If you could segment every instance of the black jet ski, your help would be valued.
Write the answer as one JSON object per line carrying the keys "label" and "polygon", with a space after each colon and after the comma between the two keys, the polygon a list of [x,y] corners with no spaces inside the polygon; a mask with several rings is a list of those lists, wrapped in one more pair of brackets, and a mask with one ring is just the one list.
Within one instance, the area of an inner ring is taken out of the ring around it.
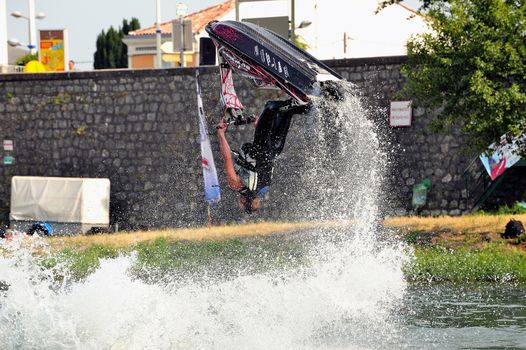
{"label": "black jet ski", "polygon": [[261,85],[269,85],[277,87],[292,97],[300,104],[307,104],[311,102],[311,96],[316,95],[326,86],[334,86],[331,82],[338,81],[343,78],[329,67],[281,36],[269,30],[248,22],[226,21],[211,21],[205,28],[215,45],[221,58],[236,72],[255,81]]}

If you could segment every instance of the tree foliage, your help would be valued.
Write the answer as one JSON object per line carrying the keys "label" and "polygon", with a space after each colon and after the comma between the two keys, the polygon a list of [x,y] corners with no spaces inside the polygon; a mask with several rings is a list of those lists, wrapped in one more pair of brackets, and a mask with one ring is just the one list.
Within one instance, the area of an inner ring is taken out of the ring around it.
{"label": "tree foliage", "polygon": [[[467,145],[473,150],[482,151],[487,149],[488,145],[499,140],[501,135],[506,134],[509,141],[526,133],[526,2],[521,0],[430,0],[425,2],[421,10],[425,9],[425,15],[432,30],[432,34],[422,34],[408,41],[408,60],[402,69],[407,78],[407,83],[402,93],[406,97],[413,97],[416,104],[431,110],[437,108],[441,111],[433,122],[433,126],[441,130],[449,126],[460,127],[466,138]],[[526,146],[523,141],[521,153],[526,156]]]}
{"label": "tree foliage", "polygon": [[38,61],[38,53],[32,54],[29,53],[18,58],[15,62],[15,64],[20,66],[24,66],[29,62],[34,60]]}
{"label": "tree foliage", "polygon": [[137,18],[133,18],[129,23],[126,19],[124,19],[121,27],[117,30],[110,26],[106,33],[104,30],[97,36],[96,45],[96,51],[94,54],[94,68],[97,69],[120,68],[128,68],[127,47],[122,40],[129,32],[140,28],[140,24]]}
{"label": "tree foliage", "polygon": [[[402,0],[383,0],[379,2],[378,7],[378,11],[386,7],[394,4],[401,3],[404,1]],[[420,10],[423,10],[429,8],[431,4],[435,3],[435,4],[440,2],[443,3],[448,1],[446,0],[421,0],[422,6],[421,4]]]}

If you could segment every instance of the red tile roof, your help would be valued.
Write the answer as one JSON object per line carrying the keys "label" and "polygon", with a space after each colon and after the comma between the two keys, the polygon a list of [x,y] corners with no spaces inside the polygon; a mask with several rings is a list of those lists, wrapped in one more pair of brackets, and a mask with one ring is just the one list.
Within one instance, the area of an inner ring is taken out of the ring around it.
{"label": "red tile roof", "polygon": [[[192,30],[194,33],[202,31],[204,28],[210,21],[218,19],[224,15],[229,11],[235,8],[235,0],[228,0],[224,2],[190,14],[184,17],[185,20],[192,20]],[[155,34],[156,26],[154,25],[149,27],[139,29],[134,31],[130,31],[128,35],[133,36],[151,35]],[[161,23],[161,30],[162,34],[172,34],[172,23],[174,20],[178,21],[178,19],[174,19],[163,23]]]}

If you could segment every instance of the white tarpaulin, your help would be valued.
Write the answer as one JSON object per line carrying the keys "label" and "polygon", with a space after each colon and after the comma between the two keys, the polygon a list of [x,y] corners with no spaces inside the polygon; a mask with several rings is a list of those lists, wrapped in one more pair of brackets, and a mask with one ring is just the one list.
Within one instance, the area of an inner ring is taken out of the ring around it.
{"label": "white tarpaulin", "polygon": [[11,220],[32,221],[43,221],[69,223],[80,223],[104,225],[109,225],[109,211],[110,183],[109,179],[95,178],[36,177],[26,176],[13,176],[11,184],[11,193],[10,216]]}

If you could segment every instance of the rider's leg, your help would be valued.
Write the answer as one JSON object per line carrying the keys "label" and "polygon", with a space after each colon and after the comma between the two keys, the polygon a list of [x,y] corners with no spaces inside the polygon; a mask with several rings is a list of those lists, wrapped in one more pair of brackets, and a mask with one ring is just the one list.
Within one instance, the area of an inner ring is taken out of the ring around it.
{"label": "rider's leg", "polygon": [[306,113],[309,109],[311,105],[306,105],[302,106],[296,105],[292,100],[288,100],[288,105],[282,108],[281,107],[279,112],[275,114],[274,120],[271,131],[270,140],[271,147],[272,151],[272,157],[277,157],[282,151],[284,147],[286,139],[293,116],[297,114],[302,114]]}
{"label": "rider's leg", "polygon": [[270,143],[273,157],[278,156],[282,151],[284,147],[286,139],[292,119],[294,113],[290,111],[286,111],[284,112],[280,112],[275,115],[275,117],[270,136]]}
{"label": "rider's leg", "polygon": [[281,100],[267,102],[264,109],[259,118],[256,127],[253,144],[254,156],[258,155],[259,159],[271,161],[282,152],[293,115],[307,112],[310,106],[299,106],[291,99],[283,101]]}
{"label": "rider's leg", "polygon": [[257,122],[253,142],[254,151],[267,157],[271,154],[272,144],[272,135],[276,117],[280,113],[279,109],[287,105],[288,101],[268,101],[265,106]]}

